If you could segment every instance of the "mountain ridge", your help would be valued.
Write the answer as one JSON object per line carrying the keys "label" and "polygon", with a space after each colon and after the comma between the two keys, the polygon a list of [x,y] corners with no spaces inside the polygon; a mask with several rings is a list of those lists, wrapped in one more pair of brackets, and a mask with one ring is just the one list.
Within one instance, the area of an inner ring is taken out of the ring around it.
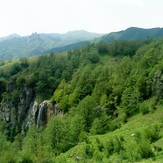
{"label": "mountain ridge", "polygon": [[146,28],[131,27],[124,30],[122,30],[117,32],[113,32],[106,34],[101,34],[89,32],[82,30],[68,31],[70,32],[59,34],[61,33],[48,33],[50,34],[43,33],[39,33],[39,34],[35,32],[28,36],[21,36],[17,34],[12,34],[8,36],[0,38],[0,60],[5,60],[14,59],[33,56],[50,53],[55,53],[64,51],[73,50],[74,48],[78,48],[85,45],[84,42],[97,42],[101,41],[103,42],[121,40],[145,40],[163,37],[163,28],[159,27],[155,28],[150,28],[146,29]]}
{"label": "mountain ridge", "polygon": [[126,30],[122,30],[117,32],[112,32],[106,35],[102,36],[101,40],[99,41],[107,41],[124,40],[140,40],[156,38],[163,37],[163,28],[159,27],[155,28],[147,28],[149,29],[143,28],[135,27],[132,27],[128,28]]}
{"label": "mountain ridge", "polygon": [[0,39],[0,58],[1,60],[14,59],[18,58],[25,57],[33,56],[41,54],[44,52],[53,48],[63,47],[68,45],[78,43],[76,42],[88,41],[92,40],[95,38],[102,36],[102,34],[93,33],[81,30],[77,31],[73,31],[62,34],[52,33],[54,34],[47,34],[41,33],[43,34],[32,33],[32,34],[28,36],[18,37],[18,35],[14,34],[12,34],[2,39]]}

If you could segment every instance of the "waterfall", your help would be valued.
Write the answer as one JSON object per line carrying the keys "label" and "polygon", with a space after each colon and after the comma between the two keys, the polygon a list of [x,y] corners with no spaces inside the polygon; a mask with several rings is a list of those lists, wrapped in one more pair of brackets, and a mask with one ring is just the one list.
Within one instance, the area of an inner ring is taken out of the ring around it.
{"label": "waterfall", "polygon": [[38,128],[43,125],[46,125],[48,120],[54,115],[54,109],[53,104],[49,101],[46,100],[39,104],[35,102],[33,106],[33,116],[35,119],[35,123]]}
{"label": "waterfall", "polygon": [[44,103],[42,103],[41,105],[40,103],[39,111],[37,119],[37,127],[39,127],[45,123],[46,121],[46,107]]}

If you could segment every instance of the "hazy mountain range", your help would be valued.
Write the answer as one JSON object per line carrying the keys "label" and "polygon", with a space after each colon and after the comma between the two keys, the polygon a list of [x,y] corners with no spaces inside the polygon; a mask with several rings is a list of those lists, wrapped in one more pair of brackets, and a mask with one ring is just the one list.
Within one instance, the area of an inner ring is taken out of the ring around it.
{"label": "hazy mountain range", "polygon": [[52,53],[50,52],[56,53],[60,52],[74,49],[85,45],[94,40],[97,42],[98,41],[105,41],[126,40],[139,40],[150,39],[154,38],[163,37],[163,28],[157,28],[145,29],[133,27],[132,27],[125,30],[117,32],[112,32],[108,34],[104,35],[105,34],[92,33],[82,30],[77,31],[73,31],[63,34],[54,33],[50,34],[46,34],[42,33],[42,34],[33,33],[32,35],[28,36],[20,36],[17,34],[12,34],[6,37],[4,37],[0,38],[0,60],[12,59],[16,59],[16,58],[33,56],[43,54]]}
{"label": "hazy mountain range", "polygon": [[[84,46],[83,41],[89,41],[102,36],[102,34],[92,33],[83,30],[79,31],[74,31],[63,34],[59,34],[55,33],[51,34],[40,34],[34,33],[31,35],[22,37],[16,34],[8,35],[10,36],[0,38],[0,60],[13,59],[22,57],[26,57],[33,56],[45,53],[51,49],[55,51],[57,51],[53,49],[60,47],[67,47],[65,46],[70,45],[73,47],[71,48],[75,48],[75,44],[77,43],[77,47],[80,47],[80,43],[81,41],[81,46]],[[63,50],[59,50],[59,52],[61,51]],[[74,46],[72,46],[73,43]],[[68,50],[70,50],[69,47]]]}

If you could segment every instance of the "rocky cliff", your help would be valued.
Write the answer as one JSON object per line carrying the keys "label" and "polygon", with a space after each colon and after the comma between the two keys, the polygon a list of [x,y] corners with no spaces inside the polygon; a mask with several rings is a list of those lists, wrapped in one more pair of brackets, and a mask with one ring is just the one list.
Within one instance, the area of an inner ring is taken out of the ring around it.
{"label": "rocky cliff", "polygon": [[6,99],[1,102],[0,105],[0,121],[4,121],[6,122],[7,130],[8,134],[11,134],[11,131],[15,133],[22,132],[22,133],[28,129],[31,125],[36,124],[38,128],[39,127],[46,124],[48,121],[53,115],[62,114],[62,112],[58,109],[57,105],[53,105],[51,101],[47,100],[40,103],[37,102],[35,97],[35,93],[33,89],[25,85],[21,86],[19,89],[18,94],[15,89],[15,85],[13,83],[9,83],[11,84],[8,84],[8,91],[6,97]]}

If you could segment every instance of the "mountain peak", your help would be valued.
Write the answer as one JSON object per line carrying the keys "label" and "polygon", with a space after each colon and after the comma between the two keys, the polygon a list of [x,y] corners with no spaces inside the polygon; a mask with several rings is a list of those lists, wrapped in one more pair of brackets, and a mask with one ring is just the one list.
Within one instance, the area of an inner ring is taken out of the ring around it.
{"label": "mountain peak", "polygon": [[163,37],[163,32],[162,28],[159,27],[155,28],[150,28],[148,29],[136,27],[131,27],[124,30],[110,33],[104,36],[103,36],[101,40],[103,41],[107,41],[122,40],[144,40],[148,38],[156,38]]}
{"label": "mountain peak", "polygon": [[5,37],[1,37],[0,40],[1,41],[10,40],[14,38],[18,38],[21,37],[21,36],[15,33],[11,34]]}

